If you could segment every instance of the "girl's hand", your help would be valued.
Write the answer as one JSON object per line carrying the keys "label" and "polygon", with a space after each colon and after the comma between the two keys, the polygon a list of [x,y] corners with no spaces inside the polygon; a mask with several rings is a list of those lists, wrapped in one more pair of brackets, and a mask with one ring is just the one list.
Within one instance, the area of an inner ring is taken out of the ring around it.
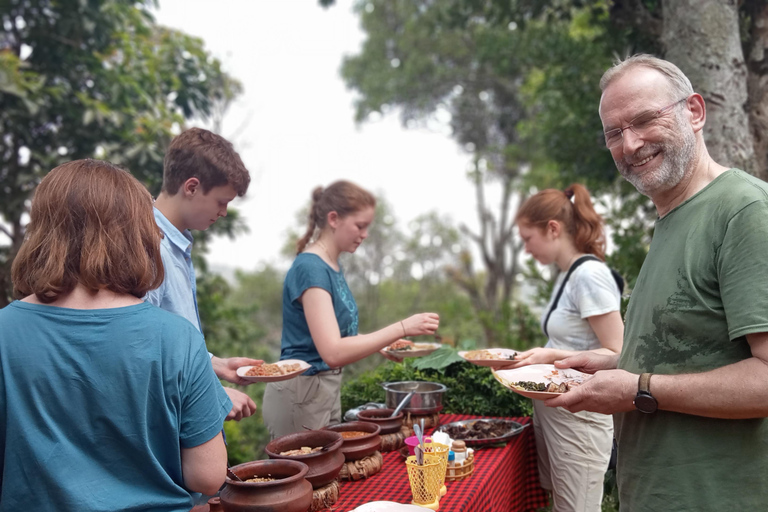
{"label": "girl's hand", "polygon": [[406,319],[402,320],[402,325],[406,336],[414,336],[435,334],[439,326],[439,315],[435,313],[421,313],[412,316]]}
{"label": "girl's hand", "polygon": [[556,350],[547,348],[537,347],[524,352],[518,352],[514,360],[507,365],[499,368],[501,369],[514,369],[534,364],[553,364],[560,354]]}

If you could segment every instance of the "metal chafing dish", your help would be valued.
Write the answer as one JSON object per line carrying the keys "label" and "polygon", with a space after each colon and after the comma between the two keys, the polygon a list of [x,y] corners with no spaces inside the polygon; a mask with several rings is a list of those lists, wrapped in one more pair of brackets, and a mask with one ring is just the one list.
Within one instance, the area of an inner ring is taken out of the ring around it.
{"label": "metal chafing dish", "polygon": [[381,384],[386,392],[386,407],[394,409],[411,391],[415,392],[409,403],[403,410],[403,412],[419,415],[428,414],[438,412],[443,409],[442,398],[443,394],[449,389],[446,386],[440,383],[420,381],[403,381],[399,382],[390,382]]}

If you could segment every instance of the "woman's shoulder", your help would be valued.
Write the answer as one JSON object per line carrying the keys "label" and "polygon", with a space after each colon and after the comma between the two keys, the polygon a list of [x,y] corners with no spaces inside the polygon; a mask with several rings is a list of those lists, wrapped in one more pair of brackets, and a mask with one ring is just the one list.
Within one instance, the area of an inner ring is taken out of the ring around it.
{"label": "woman's shoulder", "polygon": [[310,252],[304,252],[297,255],[288,273],[306,272],[315,273],[320,272],[333,274],[337,273],[322,257],[317,254]]}
{"label": "woman's shoulder", "polygon": [[591,259],[586,261],[573,271],[570,280],[574,282],[587,281],[595,279],[608,280],[613,281],[611,270],[605,262],[600,260]]}

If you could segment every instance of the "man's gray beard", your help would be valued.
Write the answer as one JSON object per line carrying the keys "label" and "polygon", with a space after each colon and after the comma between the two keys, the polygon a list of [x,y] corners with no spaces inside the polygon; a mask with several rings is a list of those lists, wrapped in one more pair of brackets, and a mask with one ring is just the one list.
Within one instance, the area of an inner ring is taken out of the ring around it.
{"label": "man's gray beard", "polygon": [[659,152],[663,152],[663,161],[657,170],[639,175],[634,173],[631,166],[625,160],[615,161],[617,168],[623,177],[633,185],[642,194],[650,197],[654,194],[672,189],[682,181],[693,162],[695,153],[696,141],[694,133],[679,125],[681,136],[678,147],[673,141],[667,141],[646,146],[641,158],[636,156],[632,160],[639,161],[648,156]]}

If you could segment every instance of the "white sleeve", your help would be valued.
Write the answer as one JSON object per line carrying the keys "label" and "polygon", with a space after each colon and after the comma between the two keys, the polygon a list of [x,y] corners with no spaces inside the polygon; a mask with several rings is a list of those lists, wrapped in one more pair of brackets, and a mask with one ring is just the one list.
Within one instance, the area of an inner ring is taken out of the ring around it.
{"label": "white sleeve", "polygon": [[609,268],[604,263],[595,261],[588,261],[575,270],[569,280],[571,299],[576,306],[582,319],[620,310],[621,299],[618,287]]}

